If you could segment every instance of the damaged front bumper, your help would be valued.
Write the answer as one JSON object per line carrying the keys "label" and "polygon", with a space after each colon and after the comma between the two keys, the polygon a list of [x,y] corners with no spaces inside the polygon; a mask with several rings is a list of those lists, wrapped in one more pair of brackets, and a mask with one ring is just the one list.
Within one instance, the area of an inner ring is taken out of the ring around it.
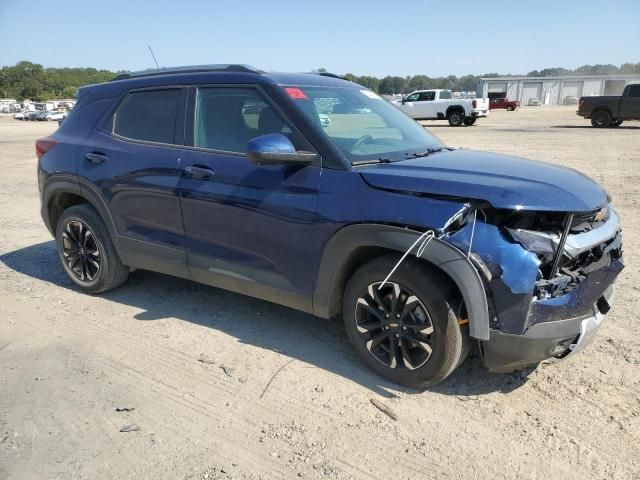
{"label": "damaged front bumper", "polygon": [[[540,249],[539,243],[533,245],[492,224],[478,222],[473,240],[468,225],[448,236],[448,240],[465,252],[471,244],[471,259],[482,276],[491,299],[489,340],[482,339],[481,348],[486,366],[493,372],[510,372],[550,359],[554,361],[565,358],[586,347],[592,340],[611,306],[614,282],[624,267],[622,259],[622,240],[618,216],[612,208],[609,217],[599,227],[584,233],[569,235],[563,250],[568,259],[553,280],[541,279],[539,251],[536,255],[531,250]],[[547,240],[552,247],[559,245],[559,238],[537,234],[535,236]],[[530,245],[526,249],[523,243]]]}
{"label": "damaged front bumper", "polygon": [[582,350],[591,343],[602,324],[606,314],[612,306],[613,296],[613,286],[609,286],[602,296],[592,305],[592,314],[582,317],[559,320],[536,324],[532,326],[522,335],[507,334],[496,330],[491,330],[489,342],[483,342],[482,351],[485,364],[491,372],[508,373],[548,360],[554,363],[567,358]]}

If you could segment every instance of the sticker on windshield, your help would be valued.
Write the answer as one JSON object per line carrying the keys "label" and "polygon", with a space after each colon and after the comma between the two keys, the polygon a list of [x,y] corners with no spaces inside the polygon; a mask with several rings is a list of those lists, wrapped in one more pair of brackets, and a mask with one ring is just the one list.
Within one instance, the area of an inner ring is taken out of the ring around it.
{"label": "sticker on windshield", "polygon": [[380,99],[382,98],[375,93],[369,90],[360,90],[360,92],[369,98],[376,99]]}

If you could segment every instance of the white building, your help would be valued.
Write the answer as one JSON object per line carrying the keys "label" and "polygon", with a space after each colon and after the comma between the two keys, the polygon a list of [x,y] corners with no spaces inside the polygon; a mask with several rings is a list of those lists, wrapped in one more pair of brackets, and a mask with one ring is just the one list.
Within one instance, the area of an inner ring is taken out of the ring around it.
{"label": "white building", "polygon": [[620,95],[627,84],[640,83],[640,75],[635,74],[620,74],[618,75],[595,75],[573,76],[543,77],[509,77],[481,78],[477,89],[479,97],[500,98],[506,98],[510,100],[519,100],[522,105],[527,105],[531,99],[537,99],[542,104],[561,104],[568,103],[568,96],[578,99],[582,96],[615,95]]}

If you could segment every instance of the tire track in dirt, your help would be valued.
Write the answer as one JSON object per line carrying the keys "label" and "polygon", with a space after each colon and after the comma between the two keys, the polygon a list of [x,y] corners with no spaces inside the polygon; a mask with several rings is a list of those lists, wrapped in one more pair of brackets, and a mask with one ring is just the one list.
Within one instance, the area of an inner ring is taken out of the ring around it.
{"label": "tire track in dirt", "polygon": [[[64,335],[65,332],[71,333],[80,339],[87,336],[109,346],[107,355],[99,348],[94,350],[105,363],[111,361],[109,355],[120,358],[112,365],[104,364],[105,368],[110,368],[115,376],[123,376],[123,368],[129,373],[132,385],[143,394],[146,390],[136,387],[140,384],[154,384],[154,392],[163,397],[170,397],[177,403],[199,415],[203,415],[219,423],[239,418],[234,414],[217,414],[221,406],[205,400],[194,389],[198,387],[207,386],[220,389],[218,384],[206,381],[179,368],[179,363],[167,360],[171,349],[164,348],[166,355],[159,357],[153,348],[145,347],[140,350],[140,344],[136,345],[136,349],[131,348],[124,342],[118,341],[120,335],[136,340],[136,336],[120,329],[117,336],[111,327],[104,327],[85,320],[81,327],[73,322],[70,311],[66,315],[55,318],[56,334],[29,320],[22,323],[32,329],[57,339],[64,338],[66,343],[72,343],[80,349],[86,348],[87,343],[81,340],[73,341],[70,335]],[[254,416],[259,412],[261,417],[266,419],[281,416],[281,405],[287,405],[289,413],[301,418],[303,410],[307,412],[306,417],[311,419],[322,416],[331,423],[341,423],[342,419],[337,415],[312,407],[274,386],[270,391],[272,398],[268,402],[259,399],[258,391],[260,386],[256,384],[251,388],[243,390],[243,400],[237,400],[238,390],[223,392],[232,395],[237,410],[241,411],[243,420],[246,424],[249,415]],[[160,364],[168,369],[162,373],[174,375],[174,379],[167,376],[161,380],[135,367],[122,363],[126,355],[152,362],[150,367]],[[336,462],[355,475],[364,475],[369,478],[377,478],[372,474],[378,466],[383,472],[386,459],[382,458],[380,463],[367,459],[372,471],[364,471],[359,467],[360,461],[350,461],[340,457]],[[395,453],[393,448],[388,448],[390,454],[396,453],[403,458],[403,469],[415,474],[424,474],[425,465],[421,457],[409,455],[399,447]],[[362,443],[368,441],[365,436],[343,433],[347,442]],[[388,445],[393,445],[394,438],[390,436],[379,440]],[[246,433],[242,429],[231,427],[239,435]],[[431,460],[429,467],[432,472],[437,467]],[[446,469],[440,466],[439,473],[445,473]],[[196,363],[195,359],[187,355],[186,358]],[[285,443],[278,448],[286,449]],[[190,398],[184,398],[185,392]],[[64,325],[64,330],[58,328]],[[212,415],[211,410],[217,411]]]}

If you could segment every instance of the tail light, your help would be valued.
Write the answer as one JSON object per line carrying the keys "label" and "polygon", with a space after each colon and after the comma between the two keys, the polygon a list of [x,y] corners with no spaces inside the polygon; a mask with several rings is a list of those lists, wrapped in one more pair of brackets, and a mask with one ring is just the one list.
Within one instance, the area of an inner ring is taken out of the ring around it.
{"label": "tail light", "polygon": [[472,101],[472,106],[473,108],[477,108],[477,101],[475,100]]}
{"label": "tail light", "polygon": [[43,155],[49,151],[58,143],[56,139],[52,137],[44,137],[36,140],[36,155],[39,160]]}
{"label": "tail light", "polygon": [[584,101],[585,100],[581,97],[579,100],[578,106],[580,107],[578,108],[582,108]]}

